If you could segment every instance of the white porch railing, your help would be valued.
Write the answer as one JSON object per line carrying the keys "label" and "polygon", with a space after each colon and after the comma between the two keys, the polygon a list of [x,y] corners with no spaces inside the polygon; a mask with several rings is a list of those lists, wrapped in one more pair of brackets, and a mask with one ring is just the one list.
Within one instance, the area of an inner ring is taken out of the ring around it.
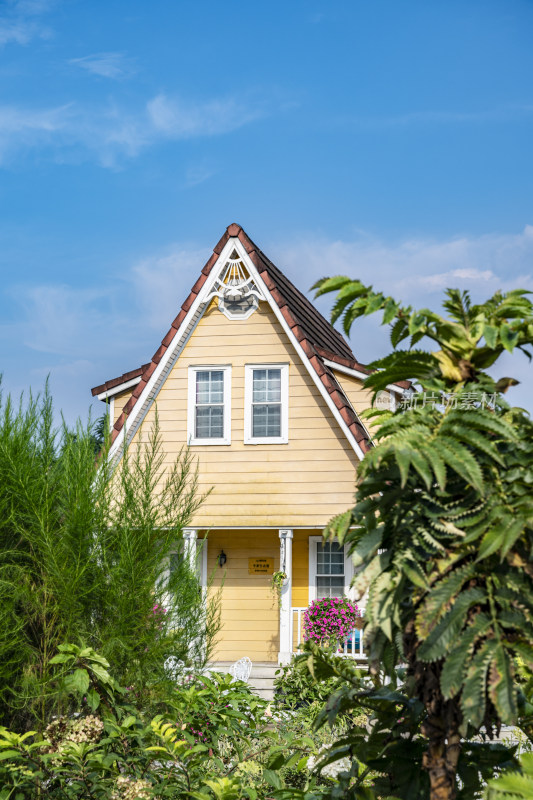
{"label": "white porch railing", "polygon": [[[339,654],[359,660],[366,660],[363,643],[363,630],[355,630],[347,636],[342,644],[339,648]],[[305,607],[291,607],[290,624],[291,653],[297,652],[299,646],[303,641],[303,615],[307,608]]]}

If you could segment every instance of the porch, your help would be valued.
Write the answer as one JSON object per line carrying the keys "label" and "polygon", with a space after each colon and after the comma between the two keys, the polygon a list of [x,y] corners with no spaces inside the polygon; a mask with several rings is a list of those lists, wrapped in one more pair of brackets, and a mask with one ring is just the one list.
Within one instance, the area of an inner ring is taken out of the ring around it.
{"label": "porch", "polygon": [[[196,565],[205,591],[220,592],[222,628],[213,661],[222,667],[246,655],[256,664],[286,664],[298,650],[304,639],[304,613],[311,602],[321,597],[351,596],[350,584],[353,574],[351,562],[345,549],[334,543],[323,543],[320,526],[313,528],[212,529],[208,532],[187,529],[184,533],[186,555]],[[339,647],[339,654],[363,662],[365,658],[363,633],[357,630],[348,635]],[[285,577],[278,590],[271,585],[274,573],[283,573]]]}

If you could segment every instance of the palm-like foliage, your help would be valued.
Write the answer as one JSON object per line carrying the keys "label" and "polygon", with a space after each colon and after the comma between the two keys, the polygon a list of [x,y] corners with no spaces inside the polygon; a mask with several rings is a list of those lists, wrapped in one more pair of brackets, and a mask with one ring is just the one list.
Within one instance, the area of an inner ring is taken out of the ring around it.
{"label": "palm-like foliage", "polygon": [[502,776],[490,782],[487,788],[486,795],[486,800],[530,800],[533,796],[533,752],[523,754],[521,761],[521,772],[515,770],[504,773]]}
{"label": "palm-like foliage", "polygon": [[[489,733],[500,725],[520,722],[520,697],[515,679],[516,658],[533,670],[533,425],[524,411],[509,408],[500,394],[516,381],[509,377],[496,382],[485,370],[494,365],[504,350],[520,349],[527,353],[533,338],[533,306],[523,291],[499,293],[482,305],[473,305],[466,293],[448,290],[444,317],[426,309],[415,311],[344,277],[318,282],[318,293],[339,290],[333,317],[342,317],[347,333],[356,317],[382,309],[384,323],[392,323],[391,338],[394,348],[410,336],[410,349],[398,350],[371,365],[375,370],[365,382],[375,393],[401,378],[418,381],[421,402],[408,409],[378,412],[377,444],[360,465],[355,507],[331,523],[327,532],[348,543],[358,571],[355,585],[361,597],[368,590],[365,629],[372,669],[389,671],[399,662],[407,663],[413,695],[422,700],[427,711],[422,730],[429,741],[424,764],[429,769],[432,798],[454,798],[456,772],[462,737],[484,727]],[[431,341],[434,352],[412,349],[426,336]],[[522,720],[529,736],[533,729]]]}

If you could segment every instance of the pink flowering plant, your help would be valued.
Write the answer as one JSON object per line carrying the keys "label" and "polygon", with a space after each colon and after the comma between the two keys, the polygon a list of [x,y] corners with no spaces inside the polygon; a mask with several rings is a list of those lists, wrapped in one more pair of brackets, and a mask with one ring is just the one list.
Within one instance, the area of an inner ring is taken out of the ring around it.
{"label": "pink flowering plant", "polygon": [[340,642],[356,628],[356,621],[360,614],[357,604],[353,603],[346,597],[326,597],[313,601],[304,614],[303,624],[305,641],[312,641],[321,645]]}

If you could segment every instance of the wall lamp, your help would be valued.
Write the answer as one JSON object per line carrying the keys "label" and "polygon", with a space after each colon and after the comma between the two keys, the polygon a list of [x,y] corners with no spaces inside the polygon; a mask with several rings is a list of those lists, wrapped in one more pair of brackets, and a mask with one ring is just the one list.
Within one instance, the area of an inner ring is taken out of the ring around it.
{"label": "wall lamp", "polygon": [[227,556],[222,549],[221,551],[217,558],[218,563],[220,567],[222,567],[226,564],[227,560]]}

